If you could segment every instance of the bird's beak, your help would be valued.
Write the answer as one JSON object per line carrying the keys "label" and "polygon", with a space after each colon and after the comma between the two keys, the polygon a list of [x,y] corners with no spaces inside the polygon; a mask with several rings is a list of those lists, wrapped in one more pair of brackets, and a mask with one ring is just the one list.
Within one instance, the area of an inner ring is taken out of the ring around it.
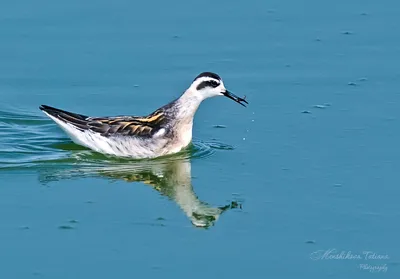
{"label": "bird's beak", "polygon": [[245,97],[243,98],[239,97],[232,93],[227,90],[223,91],[225,92],[221,92],[223,95],[231,99],[245,107],[247,106],[243,103],[249,104],[248,103],[245,99]]}

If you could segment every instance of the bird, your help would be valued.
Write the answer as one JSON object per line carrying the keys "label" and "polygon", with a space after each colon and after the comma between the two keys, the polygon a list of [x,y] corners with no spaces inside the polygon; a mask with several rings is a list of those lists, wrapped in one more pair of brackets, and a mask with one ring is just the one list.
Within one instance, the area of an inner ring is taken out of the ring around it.
{"label": "bird", "polygon": [[246,97],[242,98],[237,96],[225,88],[223,81],[218,74],[211,72],[201,72],[193,81],[180,97],[163,106],[146,116],[92,117],[59,109],[42,104],[39,108],[61,128],[71,139],[75,143],[102,154],[135,159],[149,159],[178,153],[187,147],[192,141],[193,120],[196,112],[202,101],[208,98],[218,96],[224,96],[246,107],[247,102]]}

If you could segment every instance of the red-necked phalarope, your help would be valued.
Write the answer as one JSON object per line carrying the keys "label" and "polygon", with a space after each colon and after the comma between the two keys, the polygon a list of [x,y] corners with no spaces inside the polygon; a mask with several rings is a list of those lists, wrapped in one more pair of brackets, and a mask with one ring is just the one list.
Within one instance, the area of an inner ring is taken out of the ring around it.
{"label": "red-necked phalarope", "polygon": [[91,117],[62,110],[44,105],[39,108],[58,124],[71,138],[75,143],[89,148],[97,152],[121,157],[142,158],[153,158],[178,152],[189,145],[192,139],[192,133],[193,119],[196,111],[203,100],[216,96],[225,96],[244,106],[249,103],[244,99],[234,95],[225,88],[222,80],[216,73],[204,72],[197,76],[189,88],[179,98],[164,106],[149,115],[144,117],[132,116],[102,117]]}

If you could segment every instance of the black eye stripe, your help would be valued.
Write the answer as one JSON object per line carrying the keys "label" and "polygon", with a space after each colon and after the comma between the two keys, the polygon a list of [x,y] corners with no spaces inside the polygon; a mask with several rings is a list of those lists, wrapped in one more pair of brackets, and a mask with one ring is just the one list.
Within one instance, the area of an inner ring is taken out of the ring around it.
{"label": "black eye stripe", "polygon": [[209,80],[207,81],[203,81],[198,85],[196,89],[199,90],[203,89],[207,87],[210,87],[215,88],[219,86],[220,85],[217,81],[213,80]]}
{"label": "black eye stripe", "polygon": [[219,82],[212,80],[208,82],[210,83],[212,87],[218,87],[219,86]]}

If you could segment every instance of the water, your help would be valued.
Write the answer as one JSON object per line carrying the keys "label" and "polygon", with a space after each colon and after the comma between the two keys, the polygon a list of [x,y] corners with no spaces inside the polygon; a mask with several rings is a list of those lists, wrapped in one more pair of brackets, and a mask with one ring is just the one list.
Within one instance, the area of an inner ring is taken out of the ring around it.
{"label": "water", "polygon": [[[398,239],[400,210],[399,198],[400,134],[398,127],[400,94],[400,47],[398,3],[394,1],[305,1],[190,2],[179,0],[166,2],[96,1],[19,1],[2,3],[0,11],[0,236],[0,278],[216,278],[296,278],[301,274],[308,278],[398,278],[400,260]],[[39,105],[46,104],[89,115],[146,114],[178,96],[199,72],[215,71],[223,77],[227,88],[240,95],[247,95],[250,105],[244,108],[225,98],[206,100],[196,115],[193,146],[178,155],[151,161],[128,161],[98,155],[71,143],[62,131],[38,110]],[[364,259],[368,250],[378,256]]]}

